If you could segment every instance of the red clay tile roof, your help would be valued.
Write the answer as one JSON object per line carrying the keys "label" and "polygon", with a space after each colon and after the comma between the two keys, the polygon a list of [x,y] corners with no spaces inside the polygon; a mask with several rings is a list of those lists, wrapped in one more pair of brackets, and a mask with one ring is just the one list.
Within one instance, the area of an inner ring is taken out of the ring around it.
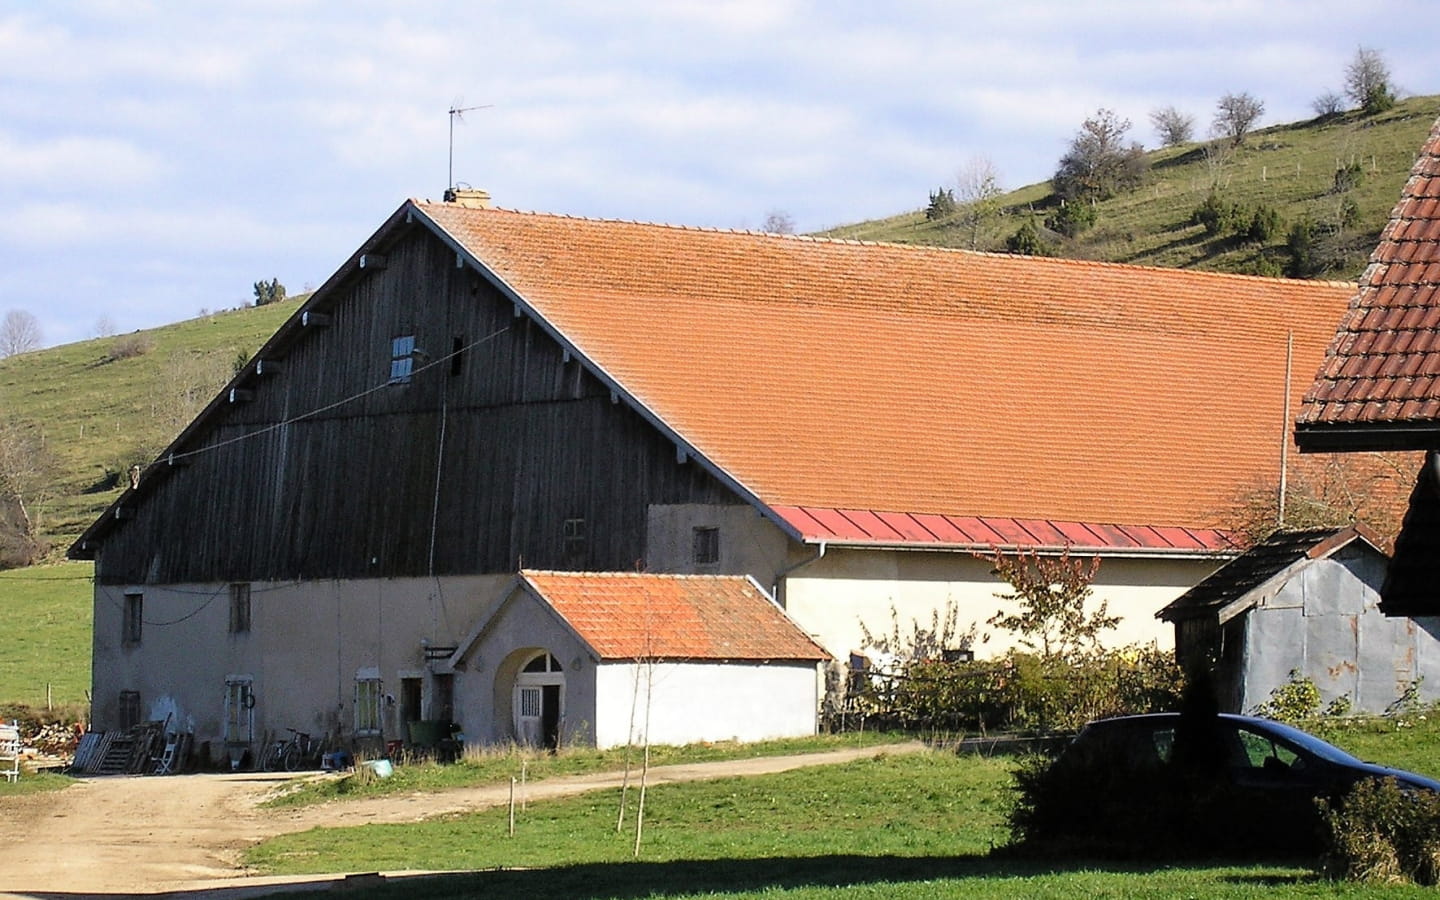
{"label": "red clay tile roof", "polygon": [[824,660],[830,657],[748,579],[741,576],[719,576],[521,571],[521,579],[537,597],[549,603],[602,659],[639,659]]}
{"label": "red clay tile roof", "polygon": [[1440,446],[1440,123],[1435,122],[1356,293],[1330,345],[1297,422],[1297,439],[1302,449],[1419,449]]}
{"label": "red clay tile roof", "polygon": [[[1278,477],[1280,446],[1352,289],[1343,285],[939,249],[685,228],[419,203],[414,208],[497,277],[597,370],[759,502],[769,507],[801,507],[1191,528],[1217,528],[1238,492]],[[1284,409],[1287,334],[1296,340],[1291,410]]]}

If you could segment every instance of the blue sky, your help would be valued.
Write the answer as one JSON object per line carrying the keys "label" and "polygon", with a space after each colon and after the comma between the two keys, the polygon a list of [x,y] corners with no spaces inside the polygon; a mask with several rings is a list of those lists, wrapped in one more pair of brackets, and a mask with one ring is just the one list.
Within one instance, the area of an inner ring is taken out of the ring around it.
{"label": "blue sky", "polygon": [[294,293],[320,283],[408,196],[438,199],[445,188],[449,106],[481,105],[455,128],[455,176],[510,208],[731,228],[758,227],[770,210],[784,210],[803,232],[917,208],[974,156],[990,158],[1008,189],[1047,178],[1082,119],[1103,105],[1134,121],[1132,137],[1153,146],[1148,112],[1171,103],[1207,126],[1219,95],[1247,90],[1267,104],[1262,125],[1307,118],[1316,95],[1341,88],[1344,67],[1361,43],[1381,52],[1403,94],[1439,93],[1428,36],[1430,0],[1100,0],[927,1],[685,0],[667,3],[234,1],[223,5],[135,0],[0,0],[0,315],[17,308],[38,316],[48,345],[91,338],[103,316],[122,332],[245,304],[257,279],[277,277]]}

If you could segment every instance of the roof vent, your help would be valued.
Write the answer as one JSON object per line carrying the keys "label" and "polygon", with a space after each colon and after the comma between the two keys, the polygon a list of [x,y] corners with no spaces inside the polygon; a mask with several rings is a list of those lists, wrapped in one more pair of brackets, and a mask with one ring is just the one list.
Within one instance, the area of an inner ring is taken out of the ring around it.
{"label": "roof vent", "polygon": [[489,192],[483,190],[464,188],[448,188],[444,194],[444,202],[452,203],[462,207],[485,209],[492,208],[491,198]]}

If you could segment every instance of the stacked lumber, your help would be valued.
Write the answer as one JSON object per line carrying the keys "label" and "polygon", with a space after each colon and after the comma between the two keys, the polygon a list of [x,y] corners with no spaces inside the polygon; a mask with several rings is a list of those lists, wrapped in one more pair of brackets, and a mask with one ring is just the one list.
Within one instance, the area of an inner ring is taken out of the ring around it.
{"label": "stacked lumber", "polygon": [[86,733],[79,742],[70,774],[77,775],[172,774],[180,770],[179,761],[184,759],[190,747],[190,735],[167,735],[164,721],[152,721],[138,724],[128,729]]}

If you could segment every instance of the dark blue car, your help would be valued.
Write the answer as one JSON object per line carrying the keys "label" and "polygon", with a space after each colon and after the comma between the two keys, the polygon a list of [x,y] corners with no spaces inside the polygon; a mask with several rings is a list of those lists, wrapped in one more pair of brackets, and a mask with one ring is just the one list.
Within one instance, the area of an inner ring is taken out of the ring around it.
{"label": "dark blue car", "polygon": [[1368,763],[1298,729],[1268,719],[1228,714],[1183,717],[1177,712],[1095,720],[1080,731],[1043,776],[1049,787],[1035,795],[1045,801],[1030,811],[1027,830],[1030,837],[1067,837],[1121,850],[1156,849],[1268,853],[1278,851],[1309,852],[1319,847],[1319,799],[1336,800],[1362,779],[1392,778],[1408,789],[1440,792],[1440,780]]}

